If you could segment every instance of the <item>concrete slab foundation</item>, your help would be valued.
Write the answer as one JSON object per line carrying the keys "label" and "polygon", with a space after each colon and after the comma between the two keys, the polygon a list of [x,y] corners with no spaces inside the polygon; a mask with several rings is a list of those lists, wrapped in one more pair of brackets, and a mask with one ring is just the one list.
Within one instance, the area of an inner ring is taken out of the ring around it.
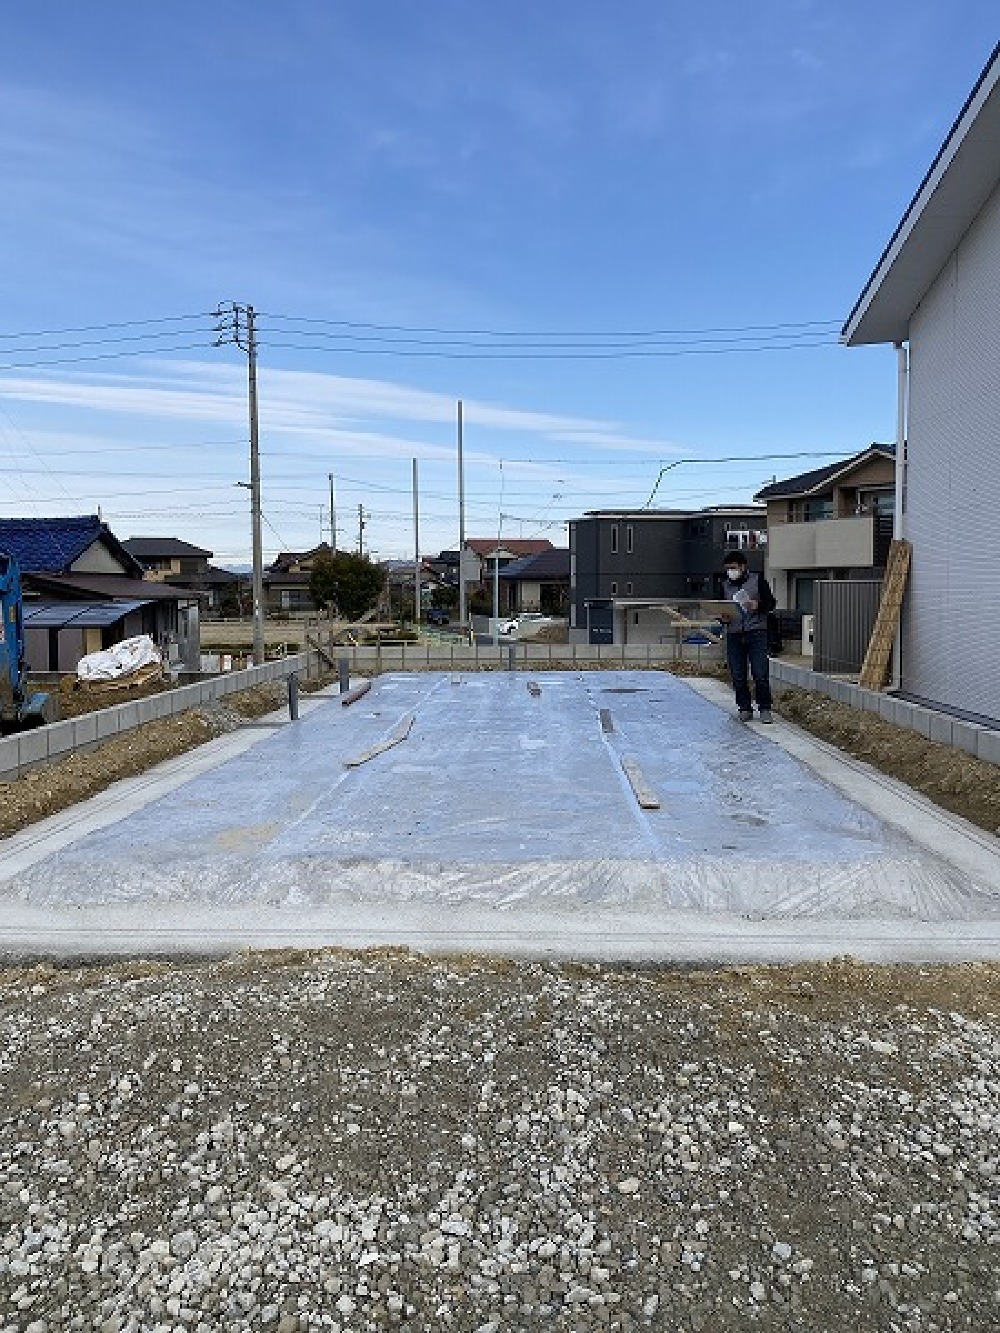
{"label": "concrete slab foundation", "polygon": [[[8,840],[0,853],[0,949],[10,953],[222,952],[245,946],[401,943],[423,948],[622,958],[783,959],[849,953],[868,958],[1000,957],[1000,843],[786,724],[745,726],[733,718],[729,692],[714,682],[687,683],[662,672],[551,672],[528,683],[523,673],[387,675],[350,710],[336,706],[337,695],[305,700],[299,723],[236,733]],[[641,809],[626,774],[631,763],[660,807]],[[379,750],[410,717],[406,740]],[[345,761],[369,750],[372,759],[354,768]]]}

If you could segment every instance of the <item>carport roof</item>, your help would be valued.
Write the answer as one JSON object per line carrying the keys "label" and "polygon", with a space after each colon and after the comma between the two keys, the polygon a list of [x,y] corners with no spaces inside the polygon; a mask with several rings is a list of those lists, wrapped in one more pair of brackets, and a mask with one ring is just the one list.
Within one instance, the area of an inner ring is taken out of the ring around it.
{"label": "carport roof", "polygon": [[23,621],[26,628],[65,628],[71,626],[81,628],[101,628],[113,625],[131,613],[151,603],[147,601],[118,601],[95,603],[54,603],[35,605],[26,602],[23,608]]}

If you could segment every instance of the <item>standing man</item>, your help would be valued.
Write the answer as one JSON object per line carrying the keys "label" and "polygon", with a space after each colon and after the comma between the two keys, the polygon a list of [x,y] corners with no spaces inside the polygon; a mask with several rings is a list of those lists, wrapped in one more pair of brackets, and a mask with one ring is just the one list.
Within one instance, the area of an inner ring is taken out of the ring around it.
{"label": "standing man", "polygon": [[775,608],[776,602],[768,583],[761,575],[749,572],[746,558],[742,551],[728,551],[724,558],[724,597],[736,604],[739,613],[727,623],[727,658],[740,720],[749,723],[753,716],[748,674],[752,675],[760,722],[772,723],[772,701],[769,678],[767,614]]}

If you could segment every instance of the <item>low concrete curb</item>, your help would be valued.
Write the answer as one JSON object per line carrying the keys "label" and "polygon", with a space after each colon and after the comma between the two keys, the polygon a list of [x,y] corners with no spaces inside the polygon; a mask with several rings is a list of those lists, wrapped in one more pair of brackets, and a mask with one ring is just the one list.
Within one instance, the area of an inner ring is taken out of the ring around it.
{"label": "low concrete curb", "polygon": [[916,704],[886,693],[864,689],[860,686],[773,658],[769,667],[772,682],[791,686],[824,695],[862,710],[876,713],[895,725],[937,742],[954,746],[987,762],[1000,764],[1000,731],[961,720],[939,711]]}
{"label": "low concrete curb", "polygon": [[164,692],[147,698],[125,702],[88,714],[0,740],[0,781],[14,780],[29,770],[60,759],[77,750],[92,748],[100,742],[154,720],[178,714],[225,696],[288,677],[295,672],[306,675],[317,658],[315,653],[306,652]]}

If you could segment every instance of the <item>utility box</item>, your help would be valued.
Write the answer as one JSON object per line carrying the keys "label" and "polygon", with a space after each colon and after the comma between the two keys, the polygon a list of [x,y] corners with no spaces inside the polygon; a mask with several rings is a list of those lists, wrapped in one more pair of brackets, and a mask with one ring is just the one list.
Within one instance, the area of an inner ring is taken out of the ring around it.
{"label": "utility box", "polygon": [[801,624],[801,654],[806,657],[812,658],[814,649],[814,616],[803,614]]}

